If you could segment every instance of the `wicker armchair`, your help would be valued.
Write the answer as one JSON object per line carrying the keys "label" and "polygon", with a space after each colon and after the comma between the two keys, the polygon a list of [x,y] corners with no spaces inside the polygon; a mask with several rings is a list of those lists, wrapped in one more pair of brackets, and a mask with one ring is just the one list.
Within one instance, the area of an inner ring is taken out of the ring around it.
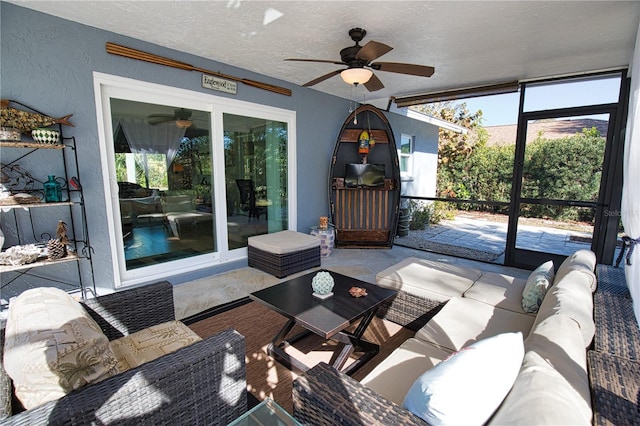
{"label": "wicker armchair", "polygon": [[[59,399],[26,411],[17,412],[14,400],[14,415],[0,421],[1,425],[63,424],[67,425],[108,424],[154,424],[188,424],[225,425],[243,414],[247,409],[246,388],[245,345],[243,336],[230,329],[108,379],[76,390]],[[85,308],[98,323],[110,340],[138,331],[153,325],[175,319],[172,285],[165,281],[146,286],[127,290],[96,298],[85,303]],[[10,385],[10,380],[0,367],[0,392],[0,409],[3,402],[12,399],[11,388],[3,389],[2,383]],[[0,350],[4,345],[4,327],[0,331]]]}

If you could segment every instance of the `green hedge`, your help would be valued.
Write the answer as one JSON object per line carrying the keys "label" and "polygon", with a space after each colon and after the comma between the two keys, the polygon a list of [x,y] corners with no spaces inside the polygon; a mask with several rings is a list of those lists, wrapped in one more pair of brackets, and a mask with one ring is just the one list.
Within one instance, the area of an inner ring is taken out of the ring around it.
{"label": "green hedge", "polygon": [[[527,144],[523,174],[522,197],[533,198],[588,201],[597,201],[605,147],[605,138],[600,136],[595,129],[584,129],[582,133],[559,139],[547,139],[541,136]],[[515,145],[496,146],[488,146],[484,143],[478,143],[464,156],[458,156],[455,161],[440,164],[438,171],[438,196],[462,199],[509,202],[511,191]],[[522,206],[521,215],[562,220],[584,220],[591,221],[593,214],[591,209],[554,206],[542,206],[529,204]],[[464,205],[459,208],[486,210],[505,213],[505,209],[473,205]]]}

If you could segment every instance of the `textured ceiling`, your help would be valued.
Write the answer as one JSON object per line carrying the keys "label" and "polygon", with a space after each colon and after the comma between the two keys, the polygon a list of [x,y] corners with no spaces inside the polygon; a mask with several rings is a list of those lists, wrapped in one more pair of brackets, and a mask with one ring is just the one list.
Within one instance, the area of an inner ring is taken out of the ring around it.
{"label": "textured ceiling", "polygon": [[[400,75],[380,71],[376,73],[385,86],[382,90],[366,94],[368,102],[386,105],[390,97],[416,94],[517,80],[533,79],[625,67],[630,63],[640,16],[640,2],[596,1],[344,1],[249,1],[243,0],[203,1],[39,1],[9,0],[15,4],[81,23],[242,68],[300,85],[341,67],[325,63],[285,62],[284,58],[306,58],[339,60],[339,50],[353,44],[347,33],[350,28],[362,26],[368,33],[361,45],[372,39],[395,48],[381,57],[379,61],[412,63],[435,66],[435,74],[429,78]],[[346,98],[350,96],[348,86],[337,76],[312,87],[317,90]]]}

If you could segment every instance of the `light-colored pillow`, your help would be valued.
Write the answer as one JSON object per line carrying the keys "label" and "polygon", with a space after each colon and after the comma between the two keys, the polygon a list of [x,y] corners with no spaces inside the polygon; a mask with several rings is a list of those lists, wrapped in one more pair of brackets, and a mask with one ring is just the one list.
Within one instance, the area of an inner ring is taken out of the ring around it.
{"label": "light-colored pillow", "polygon": [[42,287],[25,291],[11,303],[6,324],[4,354],[4,368],[13,381],[16,395],[26,409],[33,408],[49,401],[59,399],[71,391],[117,374],[116,359],[110,348],[108,339],[102,332],[100,328],[79,303],[61,289]]}
{"label": "light-colored pillow", "polygon": [[118,361],[118,371],[123,372],[141,365],[147,362],[152,361],[162,356],[202,340],[199,336],[180,321],[170,321],[164,323],[158,324],[129,335],[111,341],[110,345]]}
{"label": "light-colored pillow", "polygon": [[554,266],[553,261],[549,261],[542,264],[531,273],[527,280],[523,290],[522,305],[523,310],[528,313],[536,313],[538,310],[549,288],[553,282],[554,276]]}
{"label": "light-colored pillow", "polygon": [[464,348],[421,375],[414,383],[408,392],[403,403],[404,407],[432,425],[452,424],[477,425],[485,423],[500,405],[516,380],[524,355],[523,338],[521,332],[500,334],[474,343]]}

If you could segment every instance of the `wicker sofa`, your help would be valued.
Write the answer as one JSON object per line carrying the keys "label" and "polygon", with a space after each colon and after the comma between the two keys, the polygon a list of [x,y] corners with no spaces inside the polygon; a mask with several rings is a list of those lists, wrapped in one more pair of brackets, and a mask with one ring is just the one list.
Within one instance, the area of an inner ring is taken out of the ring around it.
{"label": "wicker sofa", "polygon": [[[323,364],[316,365],[293,383],[294,416],[304,424],[324,425],[335,424],[358,425],[425,425],[424,421],[403,407],[403,397],[416,378],[468,344],[498,333],[520,331],[525,339],[522,365],[512,388],[487,423],[497,424],[640,424],[638,401],[640,374],[637,356],[640,352],[640,335],[621,274],[612,272],[611,267],[598,266],[599,290],[591,297],[596,281],[589,253],[582,253],[582,259],[568,269],[559,270],[536,316],[517,311],[513,298],[522,291],[523,282],[512,277],[446,267],[444,273],[462,273],[463,280],[452,284],[448,278],[434,283],[425,294],[408,285],[401,288],[397,300],[383,310],[389,317],[417,330],[416,335],[405,342],[359,382]],[[422,273],[413,276],[429,282],[443,275]],[[592,302],[595,298],[597,328],[593,320]],[[390,276],[383,273],[377,279],[384,282]],[[610,285],[614,275],[619,284]],[[613,297],[625,300],[603,300]],[[468,288],[465,280],[473,281]]]}
{"label": "wicker sofa", "polygon": [[[244,413],[247,407],[246,388],[245,345],[243,336],[230,329],[99,382],[82,387],[57,400],[23,411],[13,394],[11,380],[6,374],[4,367],[0,369],[0,419],[0,424],[17,425],[56,424],[75,425],[98,424],[227,424]],[[101,296],[83,303],[85,309],[97,323],[110,341],[145,329],[175,319],[172,284],[164,281],[150,285]],[[4,347],[4,324],[0,332],[0,348]],[[8,410],[12,406],[13,414]]]}

